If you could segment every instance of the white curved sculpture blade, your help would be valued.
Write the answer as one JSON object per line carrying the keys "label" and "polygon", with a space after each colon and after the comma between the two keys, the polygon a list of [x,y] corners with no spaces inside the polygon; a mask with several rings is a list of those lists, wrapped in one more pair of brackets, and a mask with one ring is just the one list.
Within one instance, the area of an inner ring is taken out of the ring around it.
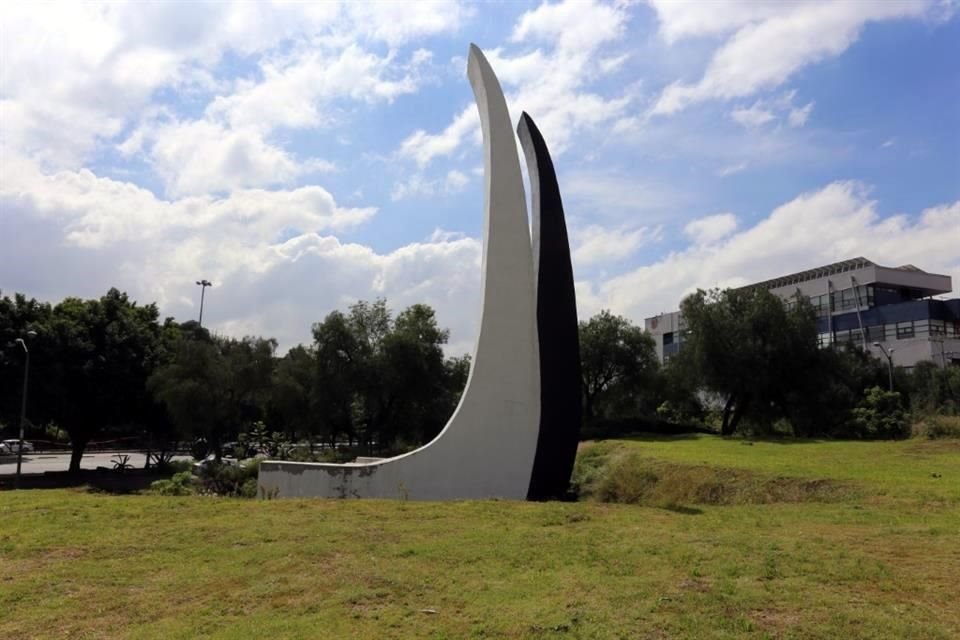
{"label": "white curved sculpture blade", "polygon": [[483,243],[481,320],[469,378],[457,409],[440,434],[430,443],[410,453],[368,464],[335,464],[262,461],[258,482],[264,491],[283,497],[310,496],[339,497],[404,497],[427,500],[496,497],[526,499],[537,445],[540,410],[540,389],[534,269],[524,190],[512,124],[499,82],[479,48],[471,44],[467,72],[478,107],[484,140],[485,184],[485,221]]}

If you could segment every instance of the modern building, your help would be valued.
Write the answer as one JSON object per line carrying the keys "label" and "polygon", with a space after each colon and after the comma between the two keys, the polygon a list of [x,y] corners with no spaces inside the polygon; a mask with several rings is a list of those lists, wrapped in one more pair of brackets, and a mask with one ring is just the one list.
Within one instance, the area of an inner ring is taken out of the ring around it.
{"label": "modern building", "polygon": [[[921,360],[930,360],[942,366],[960,363],[960,298],[948,299],[933,298],[952,292],[951,276],[929,273],[911,265],[883,267],[863,257],[859,257],[749,285],[745,288],[764,287],[791,304],[799,295],[809,299],[816,311],[821,345],[843,342],[863,345],[882,358],[885,352],[892,356],[894,365],[909,368]],[[645,328],[654,337],[661,362],[672,357],[682,346],[685,325],[679,312],[671,312],[645,319]]]}

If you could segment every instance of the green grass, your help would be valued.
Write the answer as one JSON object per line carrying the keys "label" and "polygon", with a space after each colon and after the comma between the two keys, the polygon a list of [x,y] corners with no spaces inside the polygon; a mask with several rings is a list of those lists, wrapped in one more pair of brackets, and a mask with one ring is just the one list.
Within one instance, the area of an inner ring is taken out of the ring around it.
{"label": "green grass", "polygon": [[960,636],[960,603],[955,586],[960,569],[960,451],[955,440],[860,443],[839,442],[749,445],[705,437],[601,443],[664,470],[716,468],[720,476],[757,482],[782,476],[837,481],[843,492],[797,501],[716,505],[699,502],[653,507],[593,502],[532,504],[495,501],[420,503],[389,501],[260,501],[198,497],[114,496],[59,489],[0,493],[0,638],[369,638],[951,638]]}

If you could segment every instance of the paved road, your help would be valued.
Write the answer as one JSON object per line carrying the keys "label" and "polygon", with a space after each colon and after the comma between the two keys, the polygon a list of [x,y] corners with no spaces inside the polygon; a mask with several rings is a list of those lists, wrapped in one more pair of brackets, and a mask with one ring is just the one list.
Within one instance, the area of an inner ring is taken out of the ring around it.
{"label": "paved road", "polygon": [[[24,454],[23,460],[22,474],[38,474],[50,471],[65,471],[69,468],[70,454],[53,454],[40,453],[36,454]],[[85,469],[95,469],[99,467],[113,468],[113,461],[118,453],[131,456],[127,462],[137,468],[143,468],[145,461],[145,455],[140,452],[125,451],[120,452],[91,453],[83,455],[81,467]],[[16,456],[5,455],[0,457],[0,476],[16,474]],[[189,459],[188,455],[177,458]]]}

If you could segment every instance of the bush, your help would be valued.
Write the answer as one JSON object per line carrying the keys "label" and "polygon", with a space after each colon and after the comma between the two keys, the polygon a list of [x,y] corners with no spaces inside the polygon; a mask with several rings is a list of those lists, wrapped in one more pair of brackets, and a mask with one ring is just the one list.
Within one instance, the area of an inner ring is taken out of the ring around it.
{"label": "bush", "polygon": [[876,386],[866,390],[864,398],[857,407],[853,409],[849,428],[851,437],[866,439],[894,439],[907,438],[912,434],[905,410],[903,409],[901,395],[897,392],[886,391]]}
{"label": "bush", "polygon": [[925,417],[914,425],[914,435],[931,439],[954,438],[960,438],[960,416],[954,416],[934,415]]}
{"label": "bush", "polygon": [[192,474],[188,471],[182,471],[175,474],[168,480],[160,480],[153,482],[150,486],[150,492],[166,496],[177,496],[190,495],[194,493],[193,480]]}
{"label": "bush", "polygon": [[650,496],[656,487],[659,480],[658,475],[649,469],[645,461],[637,455],[631,455],[622,458],[614,463],[598,484],[596,496],[600,501],[633,504],[641,503]]}
{"label": "bush", "polygon": [[213,464],[204,469],[199,478],[203,492],[220,496],[252,498],[257,497],[257,481],[260,462],[258,458],[234,465],[220,464]]}

